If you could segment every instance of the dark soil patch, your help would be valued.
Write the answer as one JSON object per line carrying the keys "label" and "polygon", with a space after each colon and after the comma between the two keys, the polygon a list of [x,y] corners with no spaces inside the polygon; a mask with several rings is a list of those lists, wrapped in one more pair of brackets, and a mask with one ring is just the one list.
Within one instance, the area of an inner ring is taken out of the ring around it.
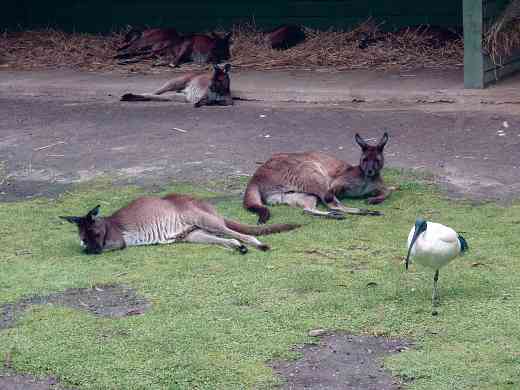
{"label": "dark soil patch", "polygon": [[341,333],[327,335],[321,338],[319,344],[308,344],[297,347],[293,350],[303,353],[303,358],[296,361],[279,361],[271,363],[271,367],[287,381],[282,389],[325,389],[332,390],[336,389],[363,390],[390,390],[402,388],[399,379],[393,377],[383,368],[382,357],[387,354],[397,353],[408,348],[412,344],[403,340],[369,336],[357,336]]}
{"label": "dark soil patch", "polygon": [[37,379],[31,376],[27,375],[5,374],[0,374],[0,389],[3,390],[66,390],[66,388],[60,385],[54,378],[50,377],[49,378]]}
{"label": "dark soil patch", "polygon": [[145,298],[138,296],[134,290],[125,286],[113,285],[107,285],[105,286],[98,286],[91,288],[72,288],[60,293],[56,293],[45,296],[36,296],[24,299],[18,302],[5,304],[0,307],[0,329],[8,328],[13,326],[17,317],[21,315],[29,306],[47,304],[64,306],[87,311],[97,316],[118,318],[125,316],[143,314],[151,305]]}
{"label": "dark soil patch", "polygon": [[2,197],[2,201],[16,201],[22,199],[29,199],[39,197],[55,198],[59,195],[72,188],[72,184],[54,183],[50,183],[45,181],[27,180],[17,180],[19,181],[12,180],[6,181],[2,184],[0,184],[0,193]]}

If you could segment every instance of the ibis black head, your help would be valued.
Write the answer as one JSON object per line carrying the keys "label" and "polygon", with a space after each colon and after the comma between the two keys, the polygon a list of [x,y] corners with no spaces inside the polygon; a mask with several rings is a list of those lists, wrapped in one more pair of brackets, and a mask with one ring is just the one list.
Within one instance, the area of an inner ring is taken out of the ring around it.
{"label": "ibis black head", "polygon": [[406,259],[406,269],[408,269],[409,265],[409,259],[412,247],[414,246],[415,242],[420,234],[427,230],[427,221],[420,217],[416,219],[414,233],[408,249],[408,251]]}

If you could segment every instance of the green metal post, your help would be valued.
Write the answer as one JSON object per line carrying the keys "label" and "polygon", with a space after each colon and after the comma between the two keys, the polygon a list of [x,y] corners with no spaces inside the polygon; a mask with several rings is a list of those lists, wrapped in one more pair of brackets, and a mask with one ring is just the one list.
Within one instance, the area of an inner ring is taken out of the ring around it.
{"label": "green metal post", "polygon": [[464,88],[484,88],[484,59],[482,51],[483,15],[483,0],[463,0],[464,58]]}

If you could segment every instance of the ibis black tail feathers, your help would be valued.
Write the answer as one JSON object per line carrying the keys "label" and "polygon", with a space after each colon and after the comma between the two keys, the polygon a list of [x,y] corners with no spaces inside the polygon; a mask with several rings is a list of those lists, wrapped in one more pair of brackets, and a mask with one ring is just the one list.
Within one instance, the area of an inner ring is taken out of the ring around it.
{"label": "ibis black tail feathers", "polygon": [[461,249],[461,253],[463,253],[469,250],[469,246],[468,246],[467,242],[462,235],[458,235],[458,237],[460,244]]}

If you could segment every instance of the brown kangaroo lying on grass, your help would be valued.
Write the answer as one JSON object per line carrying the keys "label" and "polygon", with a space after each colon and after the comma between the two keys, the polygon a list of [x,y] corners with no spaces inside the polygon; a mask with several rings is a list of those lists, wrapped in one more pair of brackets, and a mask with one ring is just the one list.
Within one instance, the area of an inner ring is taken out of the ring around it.
{"label": "brown kangaroo lying on grass", "polygon": [[[371,195],[368,199],[368,204],[375,204],[383,202],[389,195],[392,189],[385,186],[380,173],[384,163],[383,150],[388,140],[388,135],[386,132],[376,146],[370,145],[356,133],[355,139],[362,150],[360,162],[357,167],[320,152],[286,153],[275,154],[269,160],[259,167],[249,182],[245,192],[243,203],[244,208],[259,215],[258,223],[265,223],[270,217],[269,209],[263,204],[286,204],[294,206],[304,207],[304,212],[314,215],[338,219],[344,218],[344,214],[375,215],[380,215],[380,212],[342,206],[338,198],[347,197],[359,197]],[[320,212],[316,207],[319,199],[329,210]]]}
{"label": "brown kangaroo lying on grass", "polygon": [[231,65],[227,64],[222,68],[215,64],[210,72],[191,72],[173,79],[154,92],[150,93],[137,94],[129,93],[125,94],[121,97],[121,101],[173,101],[174,99],[160,95],[166,92],[172,91],[177,92],[184,92],[186,96],[186,100],[191,103],[196,107],[204,105],[233,105],[233,100],[230,90],[230,81],[229,72]]}
{"label": "brown kangaroo lying on grass", "polygon": [[238,250],[242,254],[247,253],[247,247],[241,243],[247,243],[263,251],[270,250],[269,246],[259,241],[255,236],[287,231],[300,227],[295,224],[276,224],[263,227],[244,225],[220,216],[212,205],[205,201],[196,199],[186,195],[170,194],[164,197],[141,197],[107,217],[98,217],[100,205],[92,209],[84,216],[65,216],[59,217],[78,226],[81,243],[87,254],[98,254],[106,250],[123,249],[128,246],[159,244],[166,244],[183,241],[196,243],[215,244]]}

